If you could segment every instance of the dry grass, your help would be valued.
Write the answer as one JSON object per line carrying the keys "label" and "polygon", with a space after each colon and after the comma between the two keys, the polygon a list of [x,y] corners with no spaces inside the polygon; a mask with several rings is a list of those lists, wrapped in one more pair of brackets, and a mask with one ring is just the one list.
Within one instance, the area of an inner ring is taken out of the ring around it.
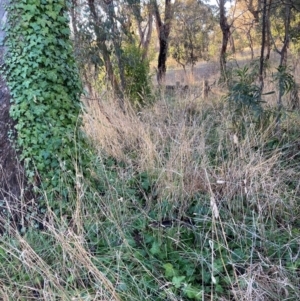
{"label": "dry grass", "polygon": [[[248,203],[261,213],[267,209],[268,214],[273,215],[275,210],[280,212],[284,207],[294,206],[282,199],[275,187],[285,188],[283,183],[286,179],[282,176],[285,172],[280,166],[281,149],[275,149],[270,155],[266,156],[265,151],[265,145],[272,136],[272,124],[261,133],[257,134],[257,129],[250,126],[244,139],[239,141],[239,134],[232,128],[229,115],[224,108],[222,103],[217,103],[212,99],[204,101],[200,98],[192,99],[188,97],[177,99],[175,104],[163,98],[152,107],[136,114],[129,108],[126,115],[121,112],[116,104],[105,105],[101,100],[96,101],[89,106],[85,126],[86,131],[100,151],[104,150],[106,154],[126,163],[127,166],[131,166],[140,171],[145,171],[158,176],[157,187],[160,193],[169,199],[182,200],[188,199],[196,193],[209,193],[208,185],[204,170],[208,171],[210,184],[221,203],[225,199],[229,206],[232,199],[237,195],[247,199]],[[212,150],[215,154],[216,165],[212,166],[208,157]]]}
{"label": "dry grass", "polygon": [[[183,216],[188,207],[190,198],[198,194],[210,194],[214,199],[218,207],[227,209],[233,221],[238,215],[240,220],[247,216],[246,209],[257,213],[258,231],[263,238],[266,234],[265,223],[270,222],[273,226],[277,222],[285,224],[289,221],[297,219],[297,213],[293,211],[299,202],[299,186],[291,193],[287,183],[290,177],[294,177],[297,172],[290,168],[285,170],[281,165],[282,155],[282,149],[278,148],[267,154],[266,145],[272,139],[272,124],[260,134],[254,127],[248,128],[244,139],[239,140],[239,135],[230,126],[230,114],[224,109],[223,104],[211,99],[207,101],[187,97],[176,99],[176,104],[163,98],[149,109],[145,109],[136,116],[130,109],[125,116],[119,111],[118,107],[113,105],[105,106],[101,100],[102,105],[98,107],[98,103],[91,104],[87,117],[86,130],[94,141],[98,145],[108,154],[141,171],[146,171],[156,175],[156,192],[161,200],[167,199],[179,206],[179,211]],[[239,277],[248,284],[240,286],[236,292],[239,300],[251,300],[282,300],[287,285],[292,286],[287,279],[286,271],[280,267],[274,267],[277,273],[275,278],[273,271],[266,272],[262,262],[249,267],[249,271]],[[213,150],[216,164],[212,164],[209,155]],[[281,297],[270,297],[273,293]],[[288,124],[292,128],[295,124]]]}
{"label": "dry grass", "polygon": [[[43,219],[44,231],[30,232],[23,235],[13,229],[2,237],[0,246],[0,300],[124,300],[156,300],[146,294],[147,287],[140,287],[139,278],[146,274],[162,287],[166,286],[166,300],[183,300],[170,289],[168,284],[138,257],[126,237],[128,228],[132,222],[147,216],[149,207],[156,203],[162,205],[165,200],[172,204],[170,216],[176,213],[178,219],[185,217],[193,200],[208,197],[212,211],[210,216],[195,215],[198,220],[211,221],[214,231],[206,233],[204,228],[197,228],[197,233],[213,244],[220,244],[232,259],[236,252],[231,249],[231,238],[225,233],[229,227],[238,237],[241,248],[246,240],[243,233],[249,233],[246,219],[250,217],[252,245],[248,259],[243,259],[240,263],[233,262],[233,266],[240,266],[241,270],[233,275],[229,289],[236,300],[254,301],[293,300],[299,295],[299,271],[287,269],[282,258],[272,261],[265,255],[262,242],[260,259],[252,259],[252,249],[256,248],[256,240],[268,242],[270,229],[279,235],[287,236],[299,216],[300,183],[297,179],[298,168],[283,161],[296,156],[294,138],[273,148],[268,147],[274,137],[272,123],[262,133],[250,125],[243,136],[231,126],[231,114],[223,103],[213,97],[207,100],[191,95],[170,100],[163,96],[151,107],[142,109],[138,114],[128,104],[125,116],[111,97],[89,101],[84,118],[86,131],[97,151],[99,160],[103,157],[111,157],[124,164],[118,170],[118,180],[125,192],[128,179],[139,172],[146,172],[153,181],[151,194],[144,195],[148,203],[137,213],[131,214],[132,201],[119,196],[115,182],[110,184],[111,176],[107,170],[101,175],[108,184],[108,190],[104,196],[96,190],[91,194],[86,180],[79,176],[73,202],[72,216],[69,220],[47,208],[47,218]],[[97,240],[110,242],[104,259],[91,250],[88,238],[92,229],[97,229]],[[116,291],[122,283],[124,274],[138,293],[121,297]],[[300,119],[295,117],[286,119],[283,124],[287,133],[297,133],[295,125]],[[212,288],[210,293],[203,294],[203,300],[230,300],[215,294]],[[120,247],[111,243],[116,232],[123,243]],[[213,262],[220,257],[217,250],[211,254],[213,278]],[[291,236],[291,243],[300,245],[300,237]],[[295,256],[287,243],[285,256]],[[186,248],[188,256],[197,251]],[[291,181],[297,182],[291,190],[290,185]],[[129,266],[126,255],[135,268]],[[185,244],[178,239],[178,246]],[[35,222],[38,217],[30,216]],[[286,147],[291,152],[288,156]],[[296,258],[289,261],[295,262]]]}

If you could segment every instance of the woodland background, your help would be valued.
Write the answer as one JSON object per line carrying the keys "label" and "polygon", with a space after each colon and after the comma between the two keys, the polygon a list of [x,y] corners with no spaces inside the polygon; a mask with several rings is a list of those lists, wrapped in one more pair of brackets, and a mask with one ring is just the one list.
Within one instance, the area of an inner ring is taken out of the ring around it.
{"label": "woodland background", "polygon": [[299,180],[300,124],[299,104],[300,0],[219,0],[215,5],[199,0],[122,0],[118,1],[108,0],[17,0],[3,3],[0,13],[4,25],[0,38],[5,37],[2,49],[2,75],[0,89],[0,300],[162,300],[279,301],[300,299],[300,184]]}

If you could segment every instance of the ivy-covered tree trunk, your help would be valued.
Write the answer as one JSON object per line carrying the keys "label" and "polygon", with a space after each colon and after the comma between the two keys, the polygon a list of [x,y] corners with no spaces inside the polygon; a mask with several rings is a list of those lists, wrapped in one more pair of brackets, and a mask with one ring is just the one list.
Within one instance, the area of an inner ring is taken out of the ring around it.
{"label": "ivy-covered tree trunk", "polygon": [[10,94],[5,81],[1,76],[0,81],[0,212],[4,210],[9,205],[14,205],[22,199],[26,200],[30,199],[32,195],[29,188],[27,187],[23,164],[21,164],[20,159],[14,147],[14,143],[10,138],[10,134],[13,132],[15,123],[9,115],[10,105]]}
{"label": "ivy-covered tree trunk", "polygon": [[[18,161],[16,152],[13,146],[13,141],[9,140],[9,135],[13,130],[14,123],[12,119],[9,115],[10,103],[10,94],[5,81],[1,75],[0,82],[0,207],[4,205],[6,201],[11,202],[19,198],[20,197],[24,174],[22,166]],[[0,34],[1,45],[5,37],[5,32],[2,27],[5,23],[6,17],[4,6],[8,2],[2,0],[0,3],[0,21],[1,23]],[[0,58],[1,66],[3,63],[4,48],[2,44],[0,47]]]}
{"label": "ivy-covered tree trunk", "polygon": [[[42,188],[47,192],[59,192],[62,186],[60,181],[63,174],[68,175],[71,183],[75,174],[74,157],[77,163],[82,158],[77,155],[80,147],[80,103],[81,85],[79,79],[79,74],[73,56],[72,46],[69,38],[70,34],[69,21],[67,11],[67,2],[63,0],[42,1],[30,0],[18,0],[9,2],[7,9],[7,14],[4,62],[4,79],[1,83],[1,120],[4,124],[1,128],[1,143],[6,145],[0,162],[4,168],[2,175],[1,183],[5,182],[4,176],[8,176],[7,184],[9,190],[14,191],[18,198],[23,191],[21,182],[18,178],[20,173],[22,179],[25,173],[31,185]],[[18,157],[9,140],[13,140],[14,147],[18,150]]]}
{"label": "ivy-covered tree trunk", "polygon": [[[16,123],[10,116],[9,112],[10,110],[11,96],[6,82],[3,76],[0,74],[0,233],[6,231],[8,222],[20,228],[23,226],[22,220],[23,208],[29,202],[31,203],[34,198],[34,196],[31,190],[32,186],[27,183],[24,166],[15,148],[16,141],[13,140],[14,127]],[[4,25],[6,18],[6,13],[4,7],[7,1],[0,0],[0,39],[1,43],[0,50],[0,63],[3,67],[4,49],[2,42],[5,36],[5,33],[2,27]]]}

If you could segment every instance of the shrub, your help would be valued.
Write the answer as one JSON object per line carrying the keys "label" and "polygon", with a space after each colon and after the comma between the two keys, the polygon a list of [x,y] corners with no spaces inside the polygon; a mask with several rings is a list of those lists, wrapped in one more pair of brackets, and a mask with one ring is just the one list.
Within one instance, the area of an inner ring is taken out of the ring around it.
{"label": "shrub", "polygon": [[149,61],[142,58],[143,53],[141,49],[134,44],[129,44],[124,47],[122,56],[124,63],[124,70],[126,82],[126,93],[135,107],[143,106],[151,102],[151,91],[149,83],[150,80],[149,75]]}

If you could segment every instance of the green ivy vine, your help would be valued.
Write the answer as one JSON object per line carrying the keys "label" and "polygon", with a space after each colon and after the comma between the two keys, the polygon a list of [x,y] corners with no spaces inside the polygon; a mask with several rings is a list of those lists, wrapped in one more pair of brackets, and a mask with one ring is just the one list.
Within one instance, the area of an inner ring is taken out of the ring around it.
{"label": "green ivy vine", "polygon": [[24,162],[28,178],[33,184],[38,174],[41,180],[42,187],[46,189],[58,187],[61,171],[74,171],[74,162],[72,162],[76,152],[76,142],[79,138],[81,121],[80,116],[80,95],[82,90],[79,75],[73,55],[72,46],[70,39],[69,19],[66,11],[68,3],[64,0],[12,0],[7,7],[8,15],[5,44],[6,48],[3,70],[12,97],[10,115],[16,121],[17,145],[21,158]]}

